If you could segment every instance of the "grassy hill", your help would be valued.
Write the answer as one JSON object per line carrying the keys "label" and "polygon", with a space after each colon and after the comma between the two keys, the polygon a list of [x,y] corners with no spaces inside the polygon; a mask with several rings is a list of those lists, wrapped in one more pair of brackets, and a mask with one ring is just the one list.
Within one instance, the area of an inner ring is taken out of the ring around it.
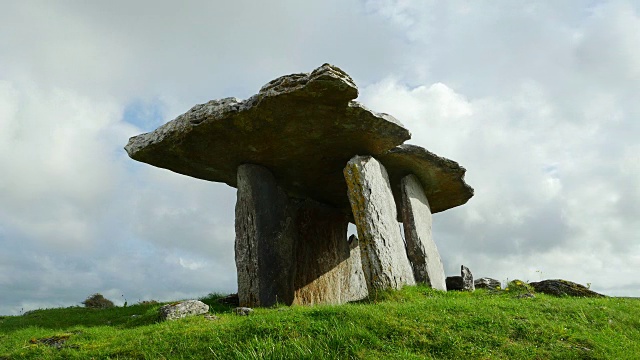
{"label": "grassy hill", "polygon": [[232,314],[231,308],[217,303],[215,294],[201,299],[212,306],[211,312],[217,314],[218,320],[208,320],[202,316],[168,322],[158,322],[157,315],[160,304],[144,304],[100,310],[77,307],[33,311],[21,316],[0,317],[0,359],[350,359],[640,359],[640,300],[625,298],[560,298],[539,294],[532,298],[519,296],[527,289],[492,292],[479,290],[473,293],[453,292],[443,293],[419,286],[406,288],[401,291],[377,294],[374,299],[340,306],[280,307],[260,309],[245,317]]}

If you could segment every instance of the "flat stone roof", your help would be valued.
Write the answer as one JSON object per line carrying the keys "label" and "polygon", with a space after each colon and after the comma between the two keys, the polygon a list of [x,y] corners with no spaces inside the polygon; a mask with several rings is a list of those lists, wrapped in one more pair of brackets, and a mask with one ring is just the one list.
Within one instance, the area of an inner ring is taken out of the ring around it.
{"label": "flat stone roof", "polygon": [[335,66],[326,64],[309,73],[283,76],[268,83],[257,94],[246,100],[227,98],[198,105],[152,132],[132,137],[125,148],[131,158],[155,166],[200,179],[225,183],[236,188],[237,166],[247,163],[262,165],[271,171],[280,185],[293,197],[310,198],[343,209],[347,214],[351,212],[342,170],[354,155],[371,155],[379,159],[387,168],[393,183],[403,174],[413,172],[422,181],[434,213],[465,203],[473,194],[473,189],[464,183],[464,169],[454,162],[437,156],[420,147],[402,144],[411,137],[409,132],[398,120],[387,114],[373,112],[355,101],[358,91],[351,77]]}

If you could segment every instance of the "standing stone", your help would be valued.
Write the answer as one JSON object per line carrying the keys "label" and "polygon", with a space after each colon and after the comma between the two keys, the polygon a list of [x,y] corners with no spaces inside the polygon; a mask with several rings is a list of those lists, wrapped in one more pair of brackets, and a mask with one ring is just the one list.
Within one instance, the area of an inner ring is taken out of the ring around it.
{"label": "standing stone", "polygon": [[284,191],[276,184],[276,180],[268,169],[257,165],[245,164],[238,167],[237,176],[238,189],[235,213],[236,217],[235,225],[236,231],[235,253],[238,283],[238,293],[240,306],[270,306],[278,302],[288,304],[293,300],[293,258],[295,238],[294,218],[295,210]]}
{"label": "standing stone", "polygon": [[470,271],[466,266],[462,265],[461,266],[461,274],[463,282],[463,290],[468,291],[474,291],[475,287],[472,273]]}
{"label": "standing stone", "polygon": [[359,253],[352,257],[350,246],[346,238],[348,223],[347,216],[339,210],[307,199],[302,205],[297,214],[296,226],[297,230],[296,255],[295,262],[296,269],[294,283],[295,293],[293,303],[309,305],[318,304],[338,304],[361,299],[367,296],[366,287],[362,290],[364,279],[362,272],[353,272],[353,268],[361,268]]}
{"label": "standing stone", "polygon": [[387,172],[380,162],[370,156],[355,156],[347,164],[343,172],[346,180],[349,199],[358,233],[362,254],[362,264],[369,291],[389,289],[399,289],[406,285],[411,285],[415,284],[413,272],[409,263],[400,231],[397,221],[396,207],[390,186]]}
{"label": "standing stone", "polygon": [[408,175],[401,180],[402,220],[403,220],[407,254],[413,268],[413,273],[417,283],[425,283],[435,289],[446,291],[445,275],[443,265],[437,248],[432,236],[432,216],[429,203],[421,184],[415,175]]}

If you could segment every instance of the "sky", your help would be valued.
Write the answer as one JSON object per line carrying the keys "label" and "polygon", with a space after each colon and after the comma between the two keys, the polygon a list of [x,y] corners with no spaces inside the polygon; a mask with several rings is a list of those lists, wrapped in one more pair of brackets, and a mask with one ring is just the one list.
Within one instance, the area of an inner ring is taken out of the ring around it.
{"label": "sky", "polygon": [[352,76],[359,88],[359,101],[375,111],[392,114],[413,133],[409,142],[456,161],[467,169],[466,181],[476,190],[468,204],[434,215],[434,236],[448,276],[458,275],[462,263],[477,277],[531,281],[560,278],[583,284],[611,296],[640,296],[640,7],[637,1],[430,1],[424,0],[224,1],[0,1],[0,203],[0,315],[16,315],[38,308],[77,306],[91,294],[99,293],[119,304],[150,300],[169,301],[237,291],[234,254],[235,189],[224,184],[202,181],[131,160],[123,149],[130,136],[151,131],[199,103],[230,96],[246,99],[277,76],[310,71],[327,62],[338,66]]}

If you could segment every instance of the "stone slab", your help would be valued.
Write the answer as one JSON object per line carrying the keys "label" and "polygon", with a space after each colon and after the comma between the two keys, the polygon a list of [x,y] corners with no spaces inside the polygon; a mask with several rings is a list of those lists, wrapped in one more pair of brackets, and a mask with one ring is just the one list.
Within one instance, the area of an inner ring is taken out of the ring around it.
{"label": "stone slab", "polygon": [[360,242],[363,269],[369,293],[376,290],[393,289],[398,289],[405,285],[411,285],[415,284],[412,268],[409,263],[397,220],[396,208],[385,168],[381,163],[371,156],[355,156],[349,161],[344,169],[344,174],[347,185],[349,198]]}
{"label": "stone slab", "polygon": [[277,184],[271,172],[263,166],[246,164],[238,168],[238,198],[236,206],[236,264],[238,275],[238,297],[240,306],[269,306],[279,303],[289,305],[338,304],[361,299],[367,296],[364,276],[361,269],[359,251],[352,249],[346,237],[349,218],[340,210],[314,201],[289,198]]}
{"label": "stone slab", "polygon": [[360,260],[359,252],[352,249],[346,237],[348,222],[347,216],[334,208],[328,207],[312,201],[306,201],[298,211],[296,224],[297,228],[296,257],[295,261],[296,271],[294,282],[295,293],[293,303],[301,305],[328,304],[339,304],[362,299],[368,295]]}
{"label": "stone slab", "polygon": [[237,187],[237,166],[247,163],[263,165],[271,170],[280,185],[290,196],[303,199],[309,198],[350,212],[342,170],[346,162],[356,154],[380,154],[410,139],[410,133],[399,121],[387,114],[373,112],[355,101],[358,91],[351,77],[339,68],[325,63],[310,73],[283,76],[268,83],[257,94],[246,100],[227,98],[198,105],[152,132],[132,137],[125,148],[131,158],[179,173],[206,180],[225,183]]}
{"label": "stone slab", "polygon": [[407,255],[412,266],[415,279],[417,283],[423,283],[429,285],[435,289],[446,291],[447,287],[445,281],[446,277],[440,255],[432,236],[432,216],[429,203],[421,184],[415,175],[408,175],[401,179],[402,216],[406,245]]}
{"label": "stone slab", "polygon": [[289,199],[282,189],[278,186],[275,179],[268,169],[257,165],[245,164],[237,167],[238,184],[235,226],[236,231],[235,254],[238,283],[238,294],[240,306],[271,306],[278,302],[288,304],[293,300],[294,248],[296,239],[295,224],[296,207],[289,203]]}
{"label": "stone slab", "polygon": [[398,208],[398,214],[401,214],[401,179],[408,175],[412,174],[417,177],[424,190],[430,206],[431,213],[437,213],[466,203],[474,195],[474,190],[465,182],[464,177],[466,170],[456,162],[439,156],[419,146],[407,144],[402,144],[380,155],[376,155],[377,159],[383,163],[388,173]]}
{"label": "stone slab", "polygon": [[171,304],[164,305],[160,308],[159,312],[161,320],[175,320],[187,317],[205,314],[209,311],[209,306],[198,300],[188,300],[180,302]]}

